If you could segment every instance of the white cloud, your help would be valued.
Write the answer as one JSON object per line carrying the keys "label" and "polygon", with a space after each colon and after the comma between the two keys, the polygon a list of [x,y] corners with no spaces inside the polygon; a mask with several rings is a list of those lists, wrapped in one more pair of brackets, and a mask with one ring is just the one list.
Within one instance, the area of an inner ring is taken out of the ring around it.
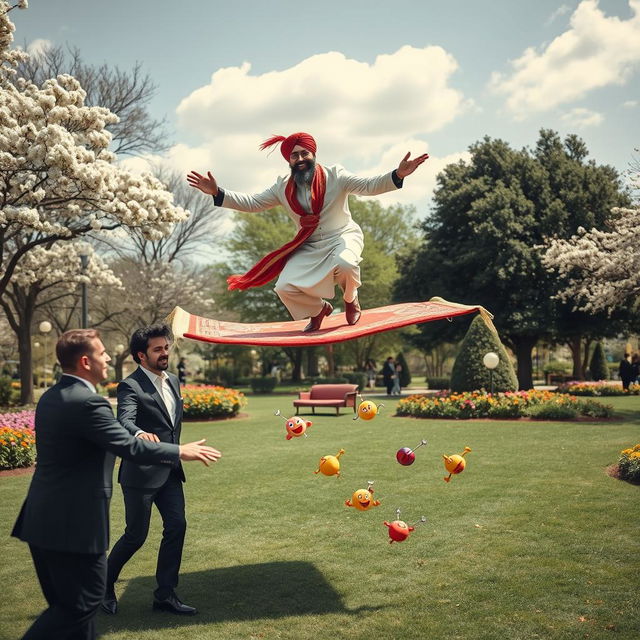
{"label": "white cloud", "polygon": [[567,5],[563,4],[554,11],[549,17],[546,22],[547,26],[552,23],[558,18],[561,17],[571,11],[571,8]]}
{"label": "white cloud", "polygon": [[571,125],[578,128],[582,128],[592,126],[596,126],[602,123],[604,119],[603,115],[601,113],[595,112],[585,108],[575,108],[561,116],[562,120]]}
{"label": "white cloud", "polygon": [[[405,46],[392,54],[379,55],[372,64],[346,58],[343,54],[334,52],[313,56],[287,69],[252,75],[250,63],[215,71],[209,84],[198,89],[182,100],[177,110],[179,131],[201,141],[196,147],[178,143],[163,156],[166,163],[182,172],[211,170],[222,186],[235,190],[253,193],[264,190],[289,170],[278,149],[271,153],[258,151],[259,144],[273,134],[286,135],[299,130],[311,132],[318,144],[318,163],[345,165],[348,170],[363,176],[374,175],[392,170],[408,150],[414,155],[428,151],[427,135],[444,127],[474,105],[449,84],[458,66],[456,60],[442,48],[434,46],[421,49]],[[443,158],[431,160],[406,180],[406,187],[385,197],[386,201],[424,204],[435,184],[435,168],[444,165]]]}
{"label": "white cloud", "polygon": [[48,49],[52,48],[53,44],[50,40],[44,39],[34,39],[27,47],[27,52],[32,55],[36,56],[42,54]]}
{"label": "white cloud", "polygon": [[629,100],[625,102],[621,105],[625,108],[633,108],[637,107],[640,103],[636,100]]}
{"label": "white cloud", "polygon": [[514,71],[509,76],[494,72],[490,85],[493,90],[506,96],[506,107],[519,121],[531,114],[548,110],[562,104],[580,99],[592,90],[610,85],[624,85],[640,64],[640,0],[628,0],[633,16],[626,21],[616,17],[606,17],[599,8],[597,0],[583,0],[572,15],[569,29],[555,39],[541,51],[531,48],[526,49],[521,57],[511,62]]}

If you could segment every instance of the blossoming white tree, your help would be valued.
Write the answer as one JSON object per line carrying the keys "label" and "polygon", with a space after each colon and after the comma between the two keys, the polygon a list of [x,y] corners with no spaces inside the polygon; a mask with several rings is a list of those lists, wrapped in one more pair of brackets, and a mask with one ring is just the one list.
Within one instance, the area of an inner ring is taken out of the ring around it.
{"label": "blossoming white tree", "polygon": [[[557,272],[567,280],[567,287],[560,292],[559,297],[565,300],[578,300],[577,308],[589,312],[607,311],[610,315],[617,308],[628,308],[638,311],[640,304],[640,248],[638,242],[638,231],[640,227],[640,206],[633,208],[613,208],[613,216],[606,230],[578,228],[578,233],[568,239],[555,239],[550,242],[542,261],[546,267]],[[640,187],[640,177],[637,173],[633,178],[634,183]]]}
{"label": "blossoming white tree", "polygon": [[[84,106],[85,93],[76,79],[65,74],[48,80],[39,86],[15,78],[15,67],[27,54],[11,47],[15,27],[8,16],[12,8],[26,8],[25,0],[14,6],[0,0],[0,300],[11,305],[7,292],[14,277],[30,280],[29,269],[35,268],[29,254],[39,249],[50,250],[58,243],[74,240],[96,231],[126,227],[138,229],[148,237],[157,238],[169,233],[173,224],[185,218],[188,213],[173,204],[173,196],[150,174],[136,175],[114,164],[115,155],[108,150],[112,135],[104,128],[118,118],[106,108]],[[21,352],[26,359],[22,367],[23,401],[30,398],[31,379],[30,333],[19,335],[20,340],[28,340]],[[77,255],[68,250],[68,275],[78,269]]]}

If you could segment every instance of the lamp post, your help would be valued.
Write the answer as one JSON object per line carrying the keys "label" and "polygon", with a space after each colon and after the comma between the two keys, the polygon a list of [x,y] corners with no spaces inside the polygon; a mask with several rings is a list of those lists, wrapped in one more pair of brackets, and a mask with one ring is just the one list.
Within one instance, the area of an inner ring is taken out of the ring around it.
{"label": "lamp post", "polygon": [[498,365],[500,361],[498,354],[494,352],[489,352],[484,355],[483,359],[483,363],[485,367],[489,370],[490,376],[490,392],[493,396],[493,371]]}
{"label": "lamp post", "polygon": [[[87,288],[86,280],[85,282],[83,278],[81,285],[82,298],[81,317],[81,328],[85,329],[88,328],[88,311]],[[82,249],[79,255],[81,262],[81,274],[86,277],[86,273],[89,262],[89,253],[87,249]]]}
{"label": "lamp post", "polygon": [[51,323],[45,320],[39,324],[39,330],[41,334],[43,334],[44,343],[43,366],[44,388],[47,389],[47,379],[46,375],[47,357],[48,335],[52,328]]}

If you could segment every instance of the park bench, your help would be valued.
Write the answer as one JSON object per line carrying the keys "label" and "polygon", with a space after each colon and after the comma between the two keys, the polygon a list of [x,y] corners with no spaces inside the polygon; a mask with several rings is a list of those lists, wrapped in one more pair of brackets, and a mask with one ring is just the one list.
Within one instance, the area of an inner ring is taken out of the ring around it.
{"label": "park bench", "polygon": [[299,392],[299,398],[294,400],[293,404],[296,409],[303,407],[311,407],[315,415],[315,407],[330,407],[336,409],[336,414],[339,415],[341,407],[351,407],[355,410],[355,401],[358,390],[358,385],[352,384],[317,384],[312,386],[310,390]]}

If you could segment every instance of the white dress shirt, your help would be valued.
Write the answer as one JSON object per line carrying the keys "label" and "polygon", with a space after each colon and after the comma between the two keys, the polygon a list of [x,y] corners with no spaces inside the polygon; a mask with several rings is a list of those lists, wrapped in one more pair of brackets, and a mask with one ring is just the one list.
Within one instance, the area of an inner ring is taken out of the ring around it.
{"label": "white dress shirt", "polygon": [[170,386],[168,374],[164,371],[162,371],[160,376],[142,366],[140,367],[149,378],[158,391],[160,396],[163,401],[169,415],[172,425],[174,425],[175,419],[176,402],[174,393]]}

